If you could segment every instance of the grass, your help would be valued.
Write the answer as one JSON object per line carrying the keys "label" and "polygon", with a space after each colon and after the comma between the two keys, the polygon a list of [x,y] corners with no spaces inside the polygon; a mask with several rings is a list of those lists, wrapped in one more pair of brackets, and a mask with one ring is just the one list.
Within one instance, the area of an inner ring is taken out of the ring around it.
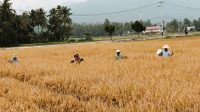
{"label": "grass", "polygon": [[[0,48],[17,47],[26,47],[37,46],[54,45],[68,44],[79,43],[92,42],[105,41],[109,41],[110,39],[110,37],[108,36],[104,36],[100,37],[92,37],[92,41],[89,41],[84,38],[69,38],[69,40],[68,41],[52,42],[40,43],[24,44],[16,45],[6,46],[4,47],[0,46]],[[133,40],[131,39],[136,40],[154,40],[162,37],[158,34],[152,34],[150,35],[140,35],[138,38],[138,35],[133,35],[117,36],[113,36],[113,41],[114,41]],[[171,34],[166,34],[166,38],[178,38],[182,37],[181,38],[184,36],[180,36],[185,34],[175,34],[173,35],[177,35],[179,36],[174,36]],[[199,32],[191,32],[191,35],[185,36],[183,37],[199,37]]]}
{"label": "grass", "polygon": [[[200,80],[200,45],[199,47],[200,38],[195,37],[193,38],[183,38],[142,41],[119,43],[97,43],[71,44],[62,46],[38,48],[0,50],[0,111],[21,111],[36,112],[53,111],[58,112],[75,111],[73,112],[84,111],[88,112],[93,111],[108,112],[125,111],[123,112],[140,111],[158,112],[167,111],[191,111],[195,112],[200,111],[200,88],[199,84]],[[155,57],[156,50],[166,43],[170,45],[174,52],[174,57],[164,59]],[[80,53],[85,60],[86,61],[79,65],[73,64],[69,64],[74,53]],[[128,59],[117,61],[114,58],[114,53],[116,49],[121,49],[123,54],[129,57]],[[7,61],[14,53],[18,54],[20,62],[18,66],[7,63]]]}

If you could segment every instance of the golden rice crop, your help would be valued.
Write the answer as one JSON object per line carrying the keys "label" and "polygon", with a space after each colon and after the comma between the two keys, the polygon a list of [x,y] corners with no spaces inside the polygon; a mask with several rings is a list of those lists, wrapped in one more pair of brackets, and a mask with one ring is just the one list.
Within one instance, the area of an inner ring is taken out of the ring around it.
{"label": "golden rice crop", "polygon": [[[72,112],[85,111],[89,112],[93,111],[102,112],[114,112],[119,111],[126,112],[139,111],[143,112],[147,111],[151,112],[174,111],[192,111],[196,112],[200,111],[200,38],[186,38],[182,39],[141,41],[121,43],[96,43],[72,44],[52,47],[32,48],[22,49],[0,50],[0,112],[8,111],[17,112],[21,111],[34,112],[42,112],[46,111],[57,112]],[[174,57],[164,59],[155,57],[156,50],[166,43],[170,45],[174,52]],[[86,60],[80,65],[70,63],[74,54],[78,53]],[[116,49],[122,50],[123,55],[128,56],[128,59],[117,61],[114,58],[114,54]],[[20,65],[13,65],[8,63],[7,61],[15,52],[18,56],[20,61]]]}

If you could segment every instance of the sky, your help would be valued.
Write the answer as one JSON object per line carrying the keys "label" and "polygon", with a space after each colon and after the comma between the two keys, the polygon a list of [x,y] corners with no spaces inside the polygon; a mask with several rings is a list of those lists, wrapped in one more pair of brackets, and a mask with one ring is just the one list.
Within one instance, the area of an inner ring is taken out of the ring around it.
{"label": "sky", "polygon": [[[80,3],[86,2],[88,0],[11,0],[12,4],[13,2],[13,7],[14,9],[27,10],[34,9],[42,7],[47,10],[53,8],[51,7],[56,7],[58,5],[70,5]],[[0,1],[4,1],[2,0],[0,0]]]}
{"label": "sky", "polygon": [[[99,16],[85,17],[72,17],[74,21],[82,23],[83,22],[93,22],[91,23],[98,22],[102,22],[107,18],[111,20],[111,21],[124,22],[128,22],[143,19],[141,20],[145,20],[149,19],[155,23],[160,23],[160,17],[161,13],[160,9],[158,2],[161,0],[87,0],[89,1],[80,4],[76,4],[70,5],[69,6],[74,14],[90,14],[94,13],[111,12],[119,11],[124,10],[137,8],[143,6],[150,4],[155,3],[155,5],[137,10],[129,11],[130,12],[116,14]],[[166,22],[171,20],[174,19],[183,20],[184,18],[195,19],[200,17],[200,8],[199,4],[200,4],[200,0],[162,0],[165,2],[164,5],[163,11],[164,19]],[[189,7],[199,8],[199,9],[194,9],[179,7],[170,4],[170,3],[182,6]]]}
{"label": "sky", "polygon": [[[72,18],[74,22],[83,23],[96,23],[103,22],[107,18],[111,20],[111,21],[124,22],[128,22],[138,20],[140,19],[145,20],[149,19],[155,23],[159,23],[160,21],[160,7],[158,7],[158,1],[161,1],[159,0],[11,0],[13,4],[12,8],[17,10],[18,13],[22,12],[22,10],[26,10],[29,11],[32,9],[36,9],[41,7],[44,8],[48,13],[48,10],[59,5],[63,5],[68,7],[71,8],[71,11],[73,14]],[[173,19],[176,19],[181,20],[185,18],[194,19],[200,17],[200,0],[162,0],[165,1],[163,11],[163,13],[165,21],[169,21]],[[107,13],[112,12],[121,11],[129,9],[134,9],[139,7],[143,7],[137,10],[132,10],[122,13],[113,14],[109,15],[93,16],[74,16],[77,15]],[[150,4],[153,4],[154,2],[155,4],[145,8],[143,6]],[[171,5],[175,4],[179,6]],[[184,7],[179,7],[181,6],[186,6]],[[197,8],[195,9],[190,9],[192,8]]]}

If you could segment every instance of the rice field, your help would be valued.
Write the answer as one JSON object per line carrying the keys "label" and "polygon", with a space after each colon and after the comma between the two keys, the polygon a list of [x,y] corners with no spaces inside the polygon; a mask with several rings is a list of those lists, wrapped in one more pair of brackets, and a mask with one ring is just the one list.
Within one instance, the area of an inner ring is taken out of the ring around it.
{"label": "rice field", "polygon": [[[0,112],[84,112],[163,112],[168,111],[175,112],[196,112],[200,111],[200,38],[194,37],[196,38],[169,39],[142,41],[136,41],[120,43],[114,43],[110,42],[106,43],[95,43],[73,44],[50,47],[32,48],[20,49],[0,50]],[[173,49],[174,53],[173,57],[169,58],[157,58],[155,55],[157,49],[162,47],[163,44],[168,44]],[[70,63],[75,53],[79,53],[85,61],[81,65]],[[115,50],[121,49],[123,55],[128,56],[128,59],[117,61],[114,58]],[[18,56],[20,63],[19,65],[14,65],[7,62],[15,52]]]}

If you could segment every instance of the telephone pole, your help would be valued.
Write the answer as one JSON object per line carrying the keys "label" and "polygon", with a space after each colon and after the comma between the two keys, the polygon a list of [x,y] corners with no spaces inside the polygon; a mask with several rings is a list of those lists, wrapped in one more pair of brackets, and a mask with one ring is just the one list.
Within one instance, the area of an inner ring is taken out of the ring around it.
{"label": "telephone pole", "polygon": [[164,26],[163,13],[164,1],[160,1],[159,4],[158,8],[159,7],[160,7],[161,13],[160,17],[161,15],[160,19],[161,17],[161,34],[163,38],[164,32]]}
{"label": "telephone pole", "polygon": [[144,12],[140,11],[140,20],[141,22],[143,17],[143,13]]}

